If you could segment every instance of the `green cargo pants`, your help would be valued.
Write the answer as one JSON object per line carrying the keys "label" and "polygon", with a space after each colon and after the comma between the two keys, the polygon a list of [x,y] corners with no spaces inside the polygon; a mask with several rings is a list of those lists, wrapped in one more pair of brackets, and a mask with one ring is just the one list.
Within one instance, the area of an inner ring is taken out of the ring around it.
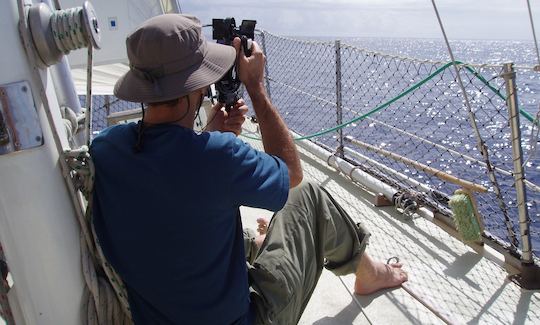
{"label": "green cargo pants", "polygon": [[275,324],[286,325],[297,324],[311,296],[324,267],[338,275],[354,273],[361,256],[365,249],[370,234],[360,225],[355,224],[351,218],[326,190],[314,183],[304,182],[290,191],[288,200],[284,208],[273,216],[264,242],[259,250],[254,243],[254,233],[245,231],[244,234],[252,307],[256,315],[256,324]]}

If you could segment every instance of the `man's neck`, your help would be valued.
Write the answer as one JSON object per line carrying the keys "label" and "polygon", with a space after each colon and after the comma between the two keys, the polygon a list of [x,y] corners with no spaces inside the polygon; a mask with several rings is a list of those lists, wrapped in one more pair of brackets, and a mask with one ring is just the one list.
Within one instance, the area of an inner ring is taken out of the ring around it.
{"label": "man's neck", "polygon": [[179,125],[186,128],[193,129],[193,123],[195,116],[195,111],[192,109],[188,111],[187,105],[182,105],[180,104],[173,106],[155,106],[149,107],[145,115],[144,119],[144,123],[149,125],[166,124],[174,124]]}

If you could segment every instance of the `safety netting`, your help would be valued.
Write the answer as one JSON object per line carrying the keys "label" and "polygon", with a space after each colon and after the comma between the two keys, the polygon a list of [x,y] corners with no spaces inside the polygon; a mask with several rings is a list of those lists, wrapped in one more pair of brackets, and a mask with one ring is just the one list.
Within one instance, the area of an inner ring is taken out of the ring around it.
{"label": "safety netting", "polygon": [[[520,237],[517,194],[514,182],[514,169],[506,85],[502,65],[476,65],[458,64],[471,109],[467,107],[452,63],[413,59],[370,51],[336,41],[324,42],[286,38],[264,32],[260,35],[267,56],[267,84],[273,102],[294,132],[301,135],[301,139],[315,142],[356,164],[362,170],[410,194],[416,199],[449,216],[448,199],[460,186],[440,178],[443,173],[486,187],[488,192],[475,194],[480,214],[483,218],[487,237],[514,251],[520,249]],[[532,112],[538,111],[537,103],[530,93],[521,93],[538,73],[529,68],[516,67],[520,116],[521,141],[526,182],[526,202],[531,236],[537,248],[540,240],[538,224],[539,180],[538,159],[534,156],[537,133]],[[487,155],[483,155],[479,147],[480,142],[485,144]],[[408,158],[421,164],[415,167],[405,162]],[[426,166],[437,170],[428,172]],[[346,141],[351,138],[357,141]]]}
{"label": "safety netting", "polygon": [[[402,57],[370,51],[337,41],[316,41],[283,37],[260,31],[257,36],[266,54],[266,85],[273,102],[291,130],[300,135],[298,141],[312,141],[354,164],[357,168],[406,193],[419,203],[430,207],[442,215],[451,216],[448,200],[460,186],[446,180],[440,175],[447,175],[485,187],[488,192],[475,194],[479,213],[485,222],[485,238],[518,255],[521,249],[518,206],[520,201],[516,192],[506,85],[502,65],[470,65],[457,62],[471,108],[469,112],[456,77],[456,71],[452,63]],[[539,128],[534,126],[538,104],[530,93],[524,91],[535,78],[535,73],[531,68],[515,67],[520,113],[521,142],[526,194],[524,198],[528,213],[527,221],[536,254],[540,245],[540,230],[538,225],[540,192],[540,166],[535,154]],[[111,95],[93,96],[93,134],[107,126],[107,118],[111,113],[140,108],[140,104],[124,102]],[[407,159],[417,162],[420,167],[405,163]],[[482,154],[479,143],[485,144],[486,154]],[[426,166],[439,172],[428,171]]]}

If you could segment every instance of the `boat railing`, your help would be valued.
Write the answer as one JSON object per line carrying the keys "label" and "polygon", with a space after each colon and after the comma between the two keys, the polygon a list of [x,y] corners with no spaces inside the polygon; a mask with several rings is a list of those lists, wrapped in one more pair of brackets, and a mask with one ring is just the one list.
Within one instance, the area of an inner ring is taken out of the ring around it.
{"label": "boat railing", "polygon": [[[484,190],[473,192],[479,214],[485,227],[482,240],[508,255],[527,263],[536,262],[540,241],[540,229],[537,220],[540,215],[540,167],[535,156],[538,131],[537,104],[529,85],[538,77],[532,68],[507,64],[466,64],[456,61],[470,101],[472,112],[467,110],[451,63],[390,55],[367,50],[338,41],[315,41],[282,37],[260,30],[257,37],[266,55],[266,85],[273,102],[299,141],[309,141],[332,152],[336,156],[352,164],[358,169],[394,187],[401,193],[405,193],[421,205],[429,207],[441,218],[451,223],[452,214],[448,202],[455,191],[471,184]],[[119,118],[111,113],[133,109],[135,114],[140,105],[120,101],[112,96],[101,96],[94,104],[94,130],[100,130],[109,115],[116,123]],[[513,114],[507,104],[514,101],[518,114]]]}
{"label": "boat railing", "polygon": [[[289,126],[304,140],[308,139],[334,151],[336,155],[355,163],[363,170],[406,192],[410,192],[418,200],[444,214],[449,214],[448,201],[452,194],[464,185],[448,181],[447,175],[485,187],[488,191],[475,193],[479,212],[485,224],[485,240],[495,242],[513,254],[523,254],[526,261],[532,261],[534,252],[523,235],[530,234],[534,242],[539,240],[538,226],[532,221],[538,217],[538,174],[534,159],[536,139],[532,139],[538,124],[530,112],[537,110],[530,92],[526,92],[527,84],[536,77],[532,68],[500,64],[480,65],[458,63],[472,106],[472,117],[466,109],[451,63],[396,56],[366,50],[337,41],[329,42],[317,42],[281,37],[262,31],[259,35],[267,57],[267,84],[275,104],[286,118]],[[511,113],[506,103],[512,97],[521,113],[513,118],[524,135],[512,143],[511,139],[517,136],[510,131]],[[513,164],[518,157],[522,162],[524,191],[519,192],[514,175],[521,173]],[[517,92],[510,94],[506,77],[510,74],[517,77]],[[406,163],[411,159],[418,164]]]}

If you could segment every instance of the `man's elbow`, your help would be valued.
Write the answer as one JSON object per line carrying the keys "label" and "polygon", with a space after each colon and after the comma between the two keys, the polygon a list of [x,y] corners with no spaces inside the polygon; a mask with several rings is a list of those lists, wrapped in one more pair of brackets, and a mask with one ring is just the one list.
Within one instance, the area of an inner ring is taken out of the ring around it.
{"label": "man's elbow", "polygon": [[303,178],[303,173],[302,169],[298,169],[293,172],[290,172],[289,177],[289,188],[293,188],[300,184],[302,182]]}

